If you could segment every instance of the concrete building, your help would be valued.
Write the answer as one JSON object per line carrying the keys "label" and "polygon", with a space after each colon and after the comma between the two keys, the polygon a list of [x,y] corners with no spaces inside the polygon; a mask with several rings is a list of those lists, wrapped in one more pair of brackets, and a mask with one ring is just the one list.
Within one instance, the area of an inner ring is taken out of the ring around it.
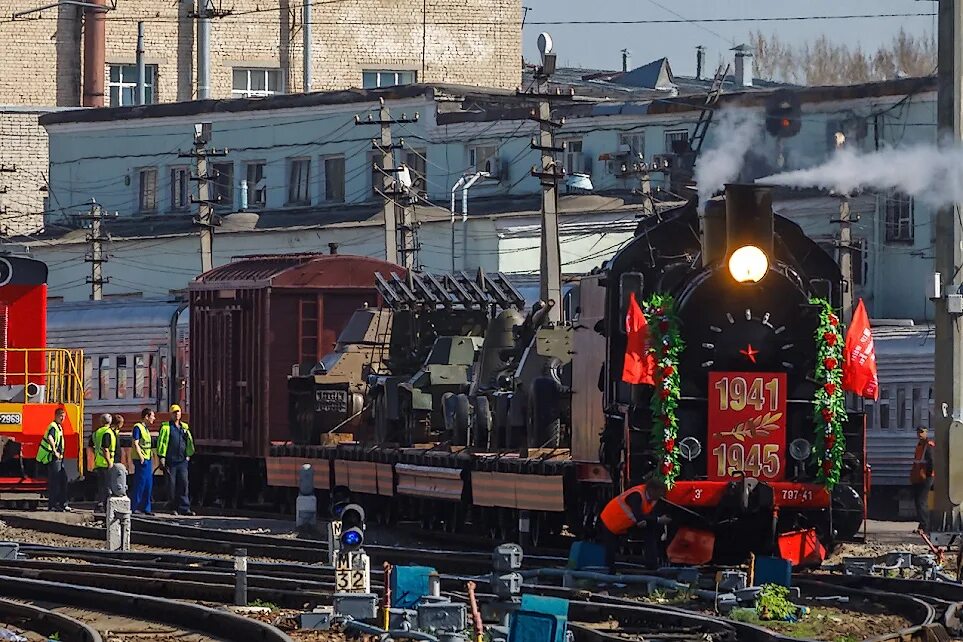
{"label": "concrete building", "polygon": [[17,170],[0,174],[0,188],[7,188],[0,201],[0,235],[36,232],[44,223],[40,212],[69,205],[45,201],[47,142],[36,116],[62,107],[134,105],[137,94],[136,50],[139,21],[144,23],[145,97],[148,104],[191,100],[198,97],[199,51],[203,51],[199,14],[209,16],[207,57],[209,98],[260,97],[297,92],[385,86],[423,82],[445,82],[501,88],[518,87],[521,74],[521,0],[429,0],[416,6],[396,0],[362,0],[334,3],[259,2],[255,0],[234,0],[229,4],[207,0],[90,0],[105,7],[102,12],[76,3],[19,2],[0,0],[0,16],[15,18],[0,25],[4,36],[0,49],[0,166]]}
{"label": "concrete building", "polygon": [[[153,294],[182,287],[199,269],[197,234],[191,222],[185,162],[177,153],[189,149],[193,122],[212,121],[215,147],[230,150],[220,163],[223,224],[215,234],[215,264],[241,253],[323,250],[333,241],[344,252],[384,256],[380,198],[372,189],[382,178],[373,168],[371,142],[378,127],[354,125],[354,116],[374,109],[383,96],[394,115],[420,113],[419,122],[394,127],[394,136],[405,141],[395,160],[410,165],[420,199],[414,209],[423,266],[437,270],[486,268],[522,275],[535,273],[538,263],[538,182],[529,172],[538,159],[529,144],[536,125],[526,119],[529,101],[510,92],[441,85],[414,85],[378,91],[341,92],[50,114],[41,119],[51,139],[50,196],[61,203],[86,203],[92,198],[119,216],[108,224],[112,236],[109,293],[141,292]],[[590,175],[593,193],[562,194],[562,257],[565,273],[578,274],[599,266],[633,233],[635,217],[651,211],[633,162],[669,152],[689,138],[699,115],[695,99],[647,96],[638,100],[574,99],[557,109],[567,120],[558,135],[565,169]],[[833,133],[846,130],[849,145],[866,150],[935,139],[935,85],[932,79],[908,79],[857,87],[799,88],[804,113],[801,133],[780,143],[765,135],[748,157],[742,179],[755,179],[791,167],[817,164],[834,150]],[[899,194],[865,194],[855,199],[856,287],[875,317],[926,319],[930,311],[922,286],[932,269],[932,210]],[[90,293],[77,271],[84,268],[85,232],[60,213],[50,213],[47,235],[33,244],[35,253],[52,263],[52,294],[83,299]],[[777,196],[777,207],[835,252],[837,200],[820,193],[784,193]],[[469,192],[467,222],[452,222],[447,211],[455,181],[485,167],[496,177],[476,184]],[[771,89],[756,87],[722,95],[721,106],[737,105],[763,114]],[[657,174],[651,184],[655,200],[672,199]],[[719,131],[712,127],[705,143],[710,148]],[[247,182],[247,203],[242,202],[241,181]]]}

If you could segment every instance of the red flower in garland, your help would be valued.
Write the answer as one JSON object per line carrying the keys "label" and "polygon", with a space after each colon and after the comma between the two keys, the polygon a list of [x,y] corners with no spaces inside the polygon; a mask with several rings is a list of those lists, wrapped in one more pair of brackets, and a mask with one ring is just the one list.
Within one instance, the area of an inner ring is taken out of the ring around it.
{"label": "red flower in garland", "polygon": [[823,408],[821,412],[823,418],[826,423],[833,421],[834,414],[831,409],[827,408]]}
{"label": "red flower in garland", "polygon": [[835,327],[839,325],[839,321],[838,317],[834,314],[830,314],[828,319],[831,326]]}
{"label": "red flower in garland", "polygon": [[659,394],[661,399],[664,400],[669,399],[667,398],[671,395],[670,390],[666,388],[662,388]]}
{"label": "red flower in garland", "polygon": [[671,419],[666,415],[662,415],[661,418],[663,425],[667,427],[671,425]]}
{"label": "red flower in garland", "polygon": [[823,362],[826,369],[831,370],[835,370],[838,364],[838,362],[835,358],[831,357],[827,357]]}
{"label": "red flower in garland", "polygon": [[837,342],[837,335],[832,332],[826,332],[823,336],[824,339],[829,346],[834,346]]}
{"label": "red flower in garland", "polygon": [[664,308],[662,307],[657,307],[655,310],[655,314],[660,317],[664,315]]}
{"label": "red flower in garland", "polygon": [[832,474],[833,470],[833,461],[827,459],[827,460],[823,461],[822,466],[823,473],[828,477]]}
{"label": "red flower in garland", "polygon": [[670,461],[663,461],[661,468],[662,475],[667,475],[671,473],[674,468],[674,464]]}
{"label": "red flower in garland", "polygon": [[659,329],[661,333],[665,333],[669,331],[670,327],[669,322],[665,320],[663,320],[659,322]]}
{"label": "red flower in garland", "polygon": [[663,372],[664,376],[668,377],[675,373],[675,369],[672,365],[668,365],[663,368]]}
{"label": "red flower in garland", "polygon": [[670,437],[665,440],[664,444],[664,448],[666,452],[672,452],[675,447],[675,440]]}
{"label": "red flower in garland", "polygon": [[831,396],[835,394],[836,386],[833,382],[829,382],[823,385],[824,389],[827,393],[827,394]]}
{"label": "red flower in garland", "polygon": [[830,450],[834,447],[835,443],[835,435],[831,434],[827,434],[825,438],[824,445],[826,450]]}

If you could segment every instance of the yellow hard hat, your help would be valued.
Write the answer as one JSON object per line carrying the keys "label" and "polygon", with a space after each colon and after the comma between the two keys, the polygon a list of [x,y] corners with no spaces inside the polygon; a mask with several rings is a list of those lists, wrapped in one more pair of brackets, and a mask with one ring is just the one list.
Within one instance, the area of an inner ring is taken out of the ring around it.
{"label": "yellow hard hat", "polygon": [[170,406],[170,412],[172,413],[176,411],[181,411],[180,405],[174,404]]}

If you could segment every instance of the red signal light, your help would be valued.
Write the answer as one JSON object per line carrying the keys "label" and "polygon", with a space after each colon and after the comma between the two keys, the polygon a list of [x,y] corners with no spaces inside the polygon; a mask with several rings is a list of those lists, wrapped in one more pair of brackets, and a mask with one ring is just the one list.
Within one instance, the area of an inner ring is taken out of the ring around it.
{"label": "red signal light", "polygon": [[787,128],[791,126],[791,121],[787,118],[785,118],[781,120],[781,125],[783,128]]}

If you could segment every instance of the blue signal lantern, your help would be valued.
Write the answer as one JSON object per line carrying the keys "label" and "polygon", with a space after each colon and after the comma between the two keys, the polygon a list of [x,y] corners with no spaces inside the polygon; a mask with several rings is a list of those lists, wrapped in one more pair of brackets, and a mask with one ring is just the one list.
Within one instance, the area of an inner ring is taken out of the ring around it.
{"label": "blue signal lantern", "polygon": [[341,534],[339,539],[342,549],[348,551],[355,551],[361,548],[364,542],[364,534],[366,526],[365,519],[365,513],[362,507],[356,504],[348,504],[343,507],[343,509],[338,517],[341,524]]}

